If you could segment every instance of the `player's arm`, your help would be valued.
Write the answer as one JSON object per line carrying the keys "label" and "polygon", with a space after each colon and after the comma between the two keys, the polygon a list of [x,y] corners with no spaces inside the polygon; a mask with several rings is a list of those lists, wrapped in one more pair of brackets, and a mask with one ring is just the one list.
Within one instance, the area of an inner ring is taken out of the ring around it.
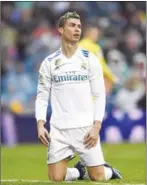
{"label": "player's arm", "polygon": [[37,122],[37,124],[38,136],[42,143],[46,146],[48,146],[48,132],[44,127],[45,121],[46,123],[46,118],[48,103],[50,92],[51,84],[51,80],[50,69],[49,62],[46,60],[44,60],[41,65],[39,72],[38,83],[37,90],[37,94],[35,106],[35,115]]}
{"label": "player's arm", "polygon": [[106,97],[105,88],[104,84],[103,73],[101,65],[96,56],[92,55],[91,55],[89,63],[90,77],[90,81],[91,91],[94,98],[94,123],[92,128],[89,133],[88,132],[84,139],[84,143],[87,149],[95,146],[97,144],[98,138],[99,133],[101,128],[101,124],[104,116],[105,111]]}
{"label": "player's arm", "polygon": [[93,55],[91,55],[89,64],[90,74],[90,79],[91,91],[94,98],[94,118],[95,122],[103,123],[102,122],[105,112],[106,98],[106,96],[104,81],[103,72],[102,67],[99,61],[98,62],[98,58]]}

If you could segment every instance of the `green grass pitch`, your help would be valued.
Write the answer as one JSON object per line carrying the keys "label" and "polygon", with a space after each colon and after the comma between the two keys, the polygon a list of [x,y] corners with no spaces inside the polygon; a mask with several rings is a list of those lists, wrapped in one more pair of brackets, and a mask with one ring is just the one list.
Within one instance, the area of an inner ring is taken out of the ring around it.
{"label": "green grass pitch", "polygon": [[[44,146],[39,144],[33,145],[29,145],[20,145],[13,148],[7,148],[3,146],[1,148],[1,175],[2,185],[42,185],[49,184],[56,184],[48,181],[47,172],[46,160],[47,150]],[[123,176],[123,180],[115,181],[94,182],[86,181],[80,181],[69,182],[67,183],[79,185],[85,184],[90,185],[97,184],[102,185],[104,184],[109,185],[113,184],[124,185],[141,185],[145,184],[146,174],[146,168],[145,147],[145,143],[141,144],[129,144],[126,143],[122,144],[118,144],[114,145],[110,144],[102,144],[103,152],[104,152],[105,160],[120,170]],[[73,166],[79,158],[75,157],[69,164],[69,166]],[[67,184],[64,182],[62,183],[55,183],[58,184]],[[13,180],[15,179],[18,181],[7,181],[9,180]],[[32,181],[37,180],[39,181]]]}

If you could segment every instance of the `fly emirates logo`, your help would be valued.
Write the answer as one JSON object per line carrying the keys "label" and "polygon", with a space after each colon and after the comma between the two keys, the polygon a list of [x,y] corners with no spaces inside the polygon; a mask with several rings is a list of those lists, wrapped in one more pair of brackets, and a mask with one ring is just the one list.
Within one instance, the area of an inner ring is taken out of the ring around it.
{"label": "fly emirates logo", "polygon": [[87,81],[89,78],[89,76],[85,74],[76,74],[79,72],[73,71],[68,71],[70,72],[66,72],[62,75],[55,75],[53,76],[53,80],[55,83],[68,82],[74,82]]}

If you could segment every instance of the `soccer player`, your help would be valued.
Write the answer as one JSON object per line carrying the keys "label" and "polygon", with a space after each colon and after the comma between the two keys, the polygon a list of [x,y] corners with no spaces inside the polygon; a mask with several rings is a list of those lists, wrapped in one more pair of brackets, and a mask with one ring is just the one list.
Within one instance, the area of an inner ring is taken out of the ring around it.
{"label": "soccer player", "polygon": [[112,90],[113,86],[117,81],[117,79],[113,73],[111,71],[107,65],[103,55],[103,53],[99,44],[97,43],[100,37],[102,32],[101,28],[97,24],[90,22],[91,23],[87,23],[84,29],[83,36],[84,37],[80,40],[79,45],[83,48],[91,52],[98,57],[99,60],[101,64],[103,71],[104,77],[105,87],[107,94],[110,94]]}
{"label": "soccer player", "polygon": [[[53,181],[61,181],[68,180],[83,179],[85,174],[85,166],[87,167],[89,178],[94,181],[103,180],[107,180],[116,178],[120,179],[121,177],[118,171],[106,164],[105,163],[100,143],[100,139],[98,137],[105,110],[105,90],[102,69],[97,57],[91,53],[77,46],[81,35],[81,27],[80,16],[75,12],[68,12],[59,19],[58,26],[59,33],[61,34],[61,48],[54,53],[46,57],[42,63],[39,72],[38,88],[36,100],[36,108],[35,112],[37,121],[38,137],[44,145],[48,147],[48,153],[47,151],[48,158],[47,162],[48,166],[48,177]],[[50,123],[50,133],[48,133],[44,126],[46,119],[47,108],[49,98],[50,100],[52,109],[52,113]],[[68,168],[68,162],[74,155],[77,152],[84,166],[80,163],[77,163],[74,168]],[[92,98],[92,94],[95,98],[95,102]]]}

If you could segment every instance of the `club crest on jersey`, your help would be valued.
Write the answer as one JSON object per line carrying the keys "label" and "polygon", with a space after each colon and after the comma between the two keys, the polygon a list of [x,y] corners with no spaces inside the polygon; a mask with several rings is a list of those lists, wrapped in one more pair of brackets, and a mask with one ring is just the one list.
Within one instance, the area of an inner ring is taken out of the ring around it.
{"label": "club crest on jersey", "polygon": [[87,65],[84,61],[81,65],[81,68],[85,70],[87,69]]}

